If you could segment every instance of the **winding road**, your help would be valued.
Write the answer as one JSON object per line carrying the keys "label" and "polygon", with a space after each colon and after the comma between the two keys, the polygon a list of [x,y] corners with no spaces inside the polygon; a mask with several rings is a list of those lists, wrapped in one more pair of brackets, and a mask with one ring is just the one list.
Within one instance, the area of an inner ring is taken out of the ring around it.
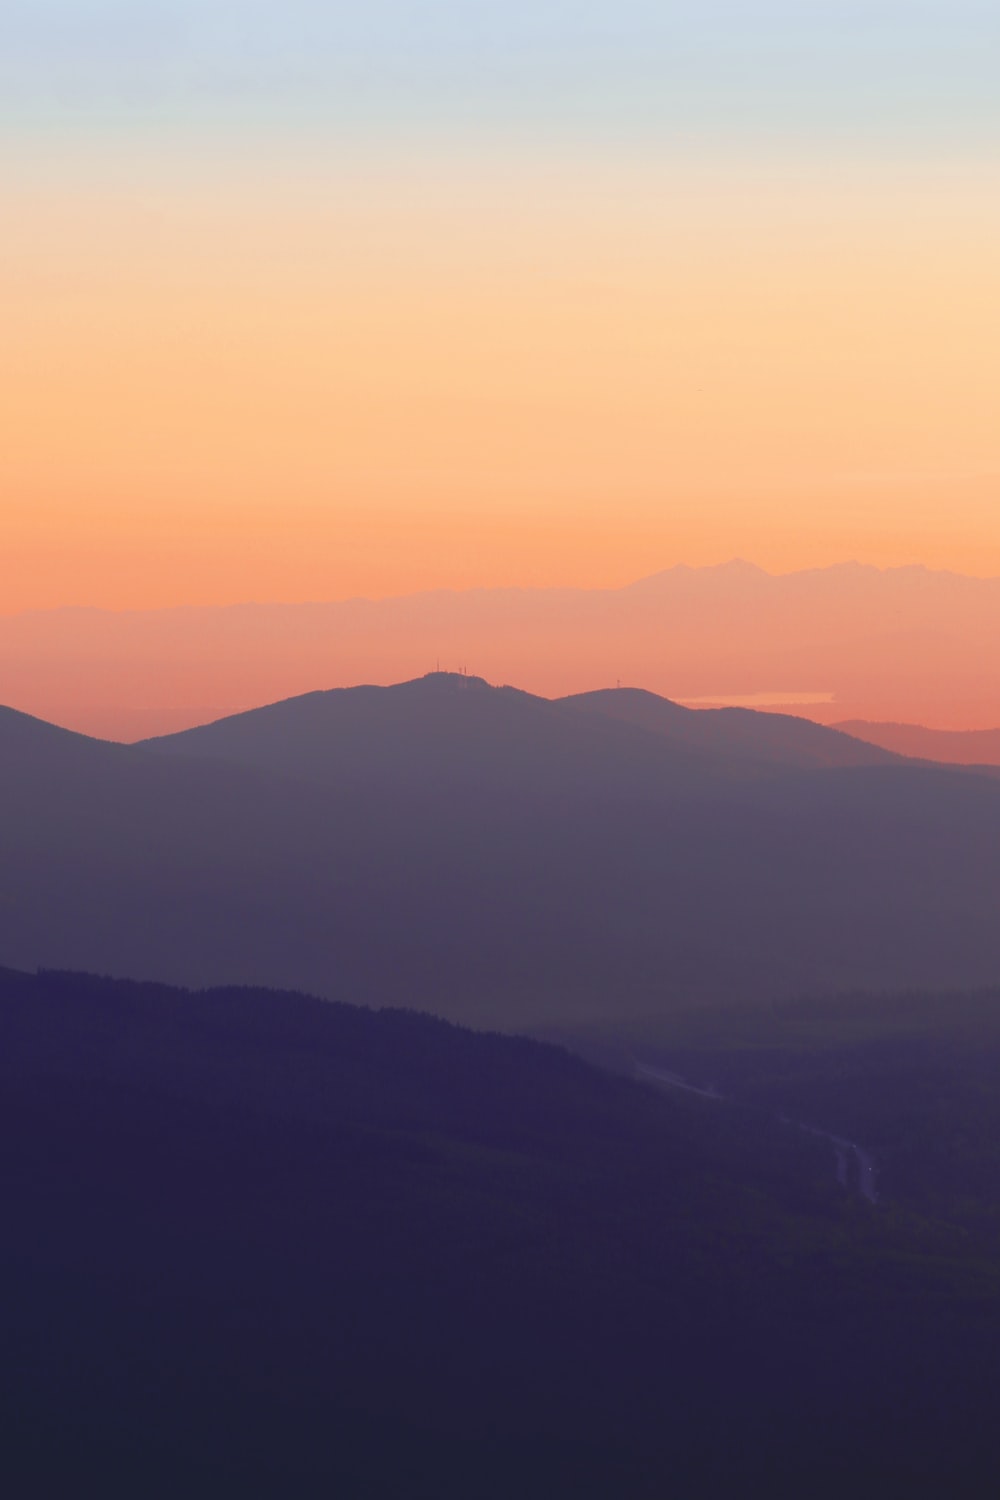
{"label": "winding road", "polygon": [[[778,1117],[783,1124],[829,1141],[834,1148],[837,1180],[846,1189],[850,1188],[849,1162],[853,1156],[857,1166],[857,1192],[867,1201],[873,1204],[878,1202],[877,1171],[874,1159],[870,1153],[856,1143],[833,1133],[792,1119],[782,1114]],[[661,1086],[679,1089],[716,1102],[727,1102],[728,1096],[724,1095],[713,1086],[699,1087],[688,1082],[679,1074],[641,1062],[633,1058],[633,1067],[637,1077]]]}

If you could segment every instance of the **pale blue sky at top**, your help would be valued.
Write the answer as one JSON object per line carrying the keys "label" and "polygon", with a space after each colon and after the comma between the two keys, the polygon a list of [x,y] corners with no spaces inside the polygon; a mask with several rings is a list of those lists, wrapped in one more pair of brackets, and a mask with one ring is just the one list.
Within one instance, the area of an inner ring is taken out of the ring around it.
{"label": "pale blue sky at top", "polygon": [[953,143],[989,153],[1000,139],[1000,4],[992,0],[691,0],[507,0],[503,5],[453,0],[368,0],[352,5],[299,0],[0,0],[0,120],[6,133],[20,128],[121,130],[143,124],[168,129],[247,123],[266,129],[303,128],[333,135],[463,130],[550,132],[564,138],[619,132],[688,143],[762,136],[796,143],[813,138],[946,148]]}

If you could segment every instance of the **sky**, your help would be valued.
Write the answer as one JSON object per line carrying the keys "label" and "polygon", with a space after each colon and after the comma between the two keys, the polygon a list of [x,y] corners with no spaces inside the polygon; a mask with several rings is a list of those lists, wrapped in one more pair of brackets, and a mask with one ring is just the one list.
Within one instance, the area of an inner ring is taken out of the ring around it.
{"label": "sky", "polygon": [[1000,90],[1000,7],[970,0],[763,3],[513,0],[504,5],[369,0],[364,6],[257,0],[0,0],[0,613],[81,603],[112,608],[336,598],[503,584],[613,586],[680,562],[705,566],[740,555],[778,572],[845,560],[1000,575]]}

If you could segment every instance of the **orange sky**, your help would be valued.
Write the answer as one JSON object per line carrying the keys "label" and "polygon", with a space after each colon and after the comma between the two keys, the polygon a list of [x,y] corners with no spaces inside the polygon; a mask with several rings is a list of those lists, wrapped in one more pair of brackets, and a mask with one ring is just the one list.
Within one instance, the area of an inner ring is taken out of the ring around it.
{"label": "orange sky", "polygon": [[700,565],[743,554],[776,571],[858,557],[882,565],[919,561],[981,575],[1000,574],[1000,180],[988,164],[955,171],[829,161],[737,166],[546,159],[404,160],[228,163],[223,156],[175,171],[168,157],[6,172],[0,217],[0,413],[0,611],[82,602],[117,607],[393,594],[443,585],[619,583],[681,560]]}

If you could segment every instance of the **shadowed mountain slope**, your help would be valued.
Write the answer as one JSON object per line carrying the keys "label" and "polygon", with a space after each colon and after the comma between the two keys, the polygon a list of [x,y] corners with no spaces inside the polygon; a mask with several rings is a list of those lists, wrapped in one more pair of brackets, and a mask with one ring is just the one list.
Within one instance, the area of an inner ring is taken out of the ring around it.
{"label": "shadowed mountain slope", "polygon": [[373,1013],[290,994],[231,989],[200,994],[81,976],[0,972],[0,1137],[6,1143],[0,1271],[9,1297],[0,1383],[6,1422],[0,1469],[9,1494],[36,1494],[435,1497],[661,1496],[666,1493],[843,1496],[863,1473],[869,1493],[953,1494],[996,1464],[997,1273],[932,1226],[871,1212],[837,1190],[825,1152],[774,1122],[644,1088],[535,1042],[471,1033],[402,1011]]}
{"label": "shadowed mountain slope", "polygon": [[773,759],[746,754],[745,716],[707,720],[740,730],[708,750],[596,712],[442,674],[400,687],[311,695],[138,748],[94,744],[6,715],[0,726],[0,961],[150,976],[177,983],[262,983],[379,1004],[389,997],[452,1017],[511,1028],[652,1012],[680,1001],[794,994],[805,989],[982,986],[1000,975],[1000,785],[978,776],[904,762],[814,769],[781,762],[803,727],[780,719]]}
{"label": "shadowed mountain slope", "polygon": [[70,774],[78,769],[104,767],[110,770],[121,770],[129,763],[132,752],[127,747],[95,739],[51,724],[28,714],[0,705],[0,753],[5,776],[25,776],[34,768],[50,773],[62,768]]}
{"label": "shadowed mountain slope", "polygon": [[[438,673],[387,688],[369,686],[312,693],[143,744],[161,755],[210,757],[343,786],[345,781],[418,789],[443,786],[496,790],[518,788],[546,794],[580,781],[614,796],[657,795],[702,783],[714,769],[702,746],[660,745],[647,733],[637,733],[601,715],[584,724],[567,714],[561,705],[509,687],[492,687],[480,678]],[[724,760],[733,756],[722,741],[717,748]]]}

